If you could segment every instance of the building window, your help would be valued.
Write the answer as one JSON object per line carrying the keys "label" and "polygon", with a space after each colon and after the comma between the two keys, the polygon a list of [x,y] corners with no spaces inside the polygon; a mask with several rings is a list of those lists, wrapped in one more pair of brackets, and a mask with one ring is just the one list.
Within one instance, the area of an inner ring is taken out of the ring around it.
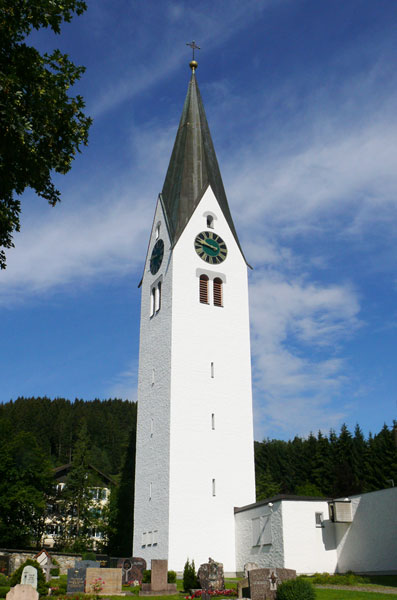
{"label": "building window", "polygon": [[219,278],[215,278],[213,282],[213,289],[214,305],[222,307],[223,306],[222,301],[222,280]]}
{"label": "building window", "polygon": [[214,378],[214,362],[211,362],[211,378]]}
{"label": "building window", "polygon": [[159,238],[160,234],[160,224],[158,224],[155,231],[155,239],[157,240]]}
{"label": "building window", "polygon": [[315,523],[316,527],[324,527],[324,517],[323,512],[316,512],[315,515]]}
{"label": "building window", "polygon": [[208,304],[208,285],[209,279],[207,275],[201,275],[199,281],[199,299],[200,303],[203,303]]}
{"label": "building window", "polygon": [[152,498],[152,482],[150,482],[149,487],[149,500],[153,499]]}
{"label": "building window", "polygon": [[211,215],[207,215],[207,219],[206,217],[207,223],[207,227],[213,229],[214,227],[214,217]]}
{"label": "building window", "polygon": [[156,313],[160,310],[161,306],[161,281],[160,281],[157,286],[155,294],[155,311]]}
{"label": "building window", "polygon": [[252,545],[255,546],[267,545],[272,543],[271,519],[271,515],[267,515],[252,519]]}
{"label": "building window", "polygon": [[153,418],[151,418],[150,425],[150,437],[153,437],[154,426],[154,422]]}
{"label": "building window", "polygon": [[212,496],[216,496],[216,483],[214,477],[212,480]]}
{"label": "building window", "polygon": [[155,310],[155,298],[156,292],[155,288],[152,288],[150,298],[150,316],[151,318],[154,314]]}
{"label": "building window", "polygon": [[215,415],[216,414],[212,413],[211,418],[211,424],[212,430],[215,430]]}

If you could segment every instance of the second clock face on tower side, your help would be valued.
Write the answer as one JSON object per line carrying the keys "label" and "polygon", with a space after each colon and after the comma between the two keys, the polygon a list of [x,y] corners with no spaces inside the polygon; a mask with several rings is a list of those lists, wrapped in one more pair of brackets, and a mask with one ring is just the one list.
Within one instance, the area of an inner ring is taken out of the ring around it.
{"label": "second clock face on tower side", "polygon": [[212,264],[218,264],[224,261],[227,255],[227,248],[226,244],[220,236],[213,232],[206,231],[200,233],[196,236],[194,244],[197,254],[206,262]]}
{"label": "second clock face on tower side", "polygon": [[150,270],[153,275],[157,273],[161,265],[163,257],[164,251],[164,243],[162,239],[159,239],[154,246],[152,252],[150,260]]}

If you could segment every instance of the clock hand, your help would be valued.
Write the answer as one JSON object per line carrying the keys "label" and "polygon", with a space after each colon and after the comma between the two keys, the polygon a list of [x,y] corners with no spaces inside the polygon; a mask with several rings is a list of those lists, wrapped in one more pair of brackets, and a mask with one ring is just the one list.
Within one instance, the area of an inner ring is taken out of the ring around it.
{"label": "clock hand", "polygon": [[204,241],[200,241],[201,245],[204,245],[212,249],[212,250],[216,250],[218,249],[217,246],[210,244]]}

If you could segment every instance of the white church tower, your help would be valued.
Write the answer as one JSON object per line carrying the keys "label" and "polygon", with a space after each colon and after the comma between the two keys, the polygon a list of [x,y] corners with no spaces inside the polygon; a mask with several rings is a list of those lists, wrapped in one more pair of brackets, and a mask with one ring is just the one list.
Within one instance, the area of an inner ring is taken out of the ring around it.
{"label": "white church tower", "polygon": [[194,559],[197,567],[210,557],[223,563],[226,572],[235,572],[235,541],[234,508],[255,502],[255,490],[247,267],[231,215],[195,75],[196,61],[191,61],[192,74],[174,146],[162,192],[157,202],[142,282],[139,371],[133,555],[145,558],[149,565],[152,558],[168,559],[169,569],[182,571],[187,558]]}

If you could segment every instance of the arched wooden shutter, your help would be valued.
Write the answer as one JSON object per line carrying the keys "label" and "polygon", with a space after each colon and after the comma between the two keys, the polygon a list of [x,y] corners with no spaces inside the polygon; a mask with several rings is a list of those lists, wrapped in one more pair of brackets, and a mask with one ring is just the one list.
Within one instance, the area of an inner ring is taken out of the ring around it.
{"label": "arched wooden shutter", "polygon": [[200,303],[204,303],[208,304],[208,283],[209,279],[207,275],[201,275],[199,281],[199,297]]}
{"label": "arched wooden shutter", "polygon": [[222,280],[219,278],[215,278],[213,282],[213,286],[214,304],[216,306],[222,306]]}

